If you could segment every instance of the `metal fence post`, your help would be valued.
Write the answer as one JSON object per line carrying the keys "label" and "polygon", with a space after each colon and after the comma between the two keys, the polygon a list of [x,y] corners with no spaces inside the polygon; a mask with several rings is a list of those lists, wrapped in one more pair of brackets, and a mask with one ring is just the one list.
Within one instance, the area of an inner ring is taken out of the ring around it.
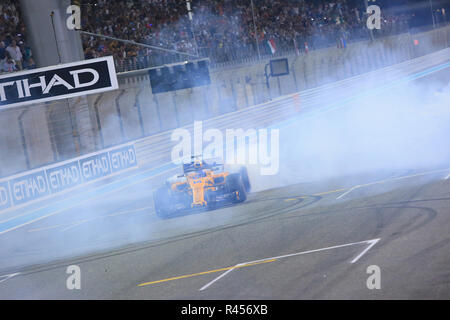
{"label": "metal fence post", "polygon": [[126,139],[125,133],[124,129],[122,116],[119,103],[119,99],[122,97],[125,92],[125,90],[121,90],[119,94],[115,99],[116,110],[119,120],[119,124],[121,135],[122,140],[120,141],[124,142]]}
{"label": "metal fence post", "polygon": [[25,109],[27,110],[22,111],[18,118],[19,125],[21,137],[22,147],[23,145],[23,150],[25,158],[26,165],[28,170],[32,168],[31,167],[28,149],[26,141],[25,132],[23,122],[23,117],[27,112],[30,109]]}
{"label": "metal fence post", "polygon": [[[103,134],[102,129],[99,112],[98,105],[100,101],[103,96],[103,94],[100,94],[94,103],[94,108],[97,126],[97,128],[101,144],[101,148],[103,148],[105,147]],[[99,149],[97,144],[97,150]],[[97,142],[97,139],[96,140]]]}
{"label": "metal fence post", "polygon": [[135,108],[136,106],[138,114],[139,122],[141,130],[142,137],[146,136],[145,135],[145,131],[144,127],[143,120],[139,98],[140,95],[143,90],[142,86],[141,88],[140,86],[136,93]]}

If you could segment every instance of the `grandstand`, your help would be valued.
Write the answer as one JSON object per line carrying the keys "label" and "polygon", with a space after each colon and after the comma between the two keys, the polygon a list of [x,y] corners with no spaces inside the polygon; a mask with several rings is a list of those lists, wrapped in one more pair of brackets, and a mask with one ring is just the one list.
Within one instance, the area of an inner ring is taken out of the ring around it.
{"label": "grandstand", "polygon": [[[248,0],[219,1],[215,0],[192,0],[192,9],[195,18],[190,22],[185,0],[149,1],[142,0],[117,2],[101,0],[97,1],[84,0],[82,8],[83,16],[82,28],[86,31],[190,53],[198,52],[200,56],[210,58],[213,64],[241,61],[263,56],[305,52],[305,47],[311,50],[332,46],[345,46],[346,43],[369,39],[369,32],[366,26],[367,17],[363,1],[340,0],[336,1],[286,0],[254,0],[254,5],[250,6]],[[179,56],[162,54],[145,48],[91,36],[84,36],[83,41],[86,57],[90,58],[106,55],[114,55],[119,70],[124,71],[149,67],[182,60]],[[394,14],[386,12],[383,16],[381,30],[375,32],[376,37],[392,35],[407,31],[411,14],[401,13]],[[272,53],[267,41],[274,43],[276,50]]]}
{"label": "grandstand", "polygon": [[27,31],[21,15],[20,5],[17,1],[9,0],[2,0],[0,3],[0,73],[5,73],[35,68],[35,62],[34,62],[31,49],[28,45],[26,35]]}
{"label": "grandstand", "polygon": [[[113,55],[118,71],[127,71],[151,67],[183,60],[183,57],[175,53],[169,54],[142,46],[124,43],[120,39],[198,55],[203,58],[210,58],[213,66],[251,60],[274,55],[301,54],[307,51],[332,46],[345,47],[348,43],[370,39],[369,31],[366,27],[367,15],[365,11],[364,1],[345,0],[327,1],[295,0],[254,0],[252,6],[245,0],[220,1],[216,0],[192,0],[192,11],[195,17],[190,22],[185,0],[148,1],[144,0],[114,1],[98,0],[84,0],[77,2],[81,5],[82,19],[81,30],[112,37],[120,40],[111,40],[90,35],[83,35],[82,40],[85,59]],[[19,1],[0,0],[0,73],[12,72],[36,67],[31,48],[27,42],[27,31],[23,21]],[[375,37],[384,37],[409,31],[410,23],[415,17],[415,12],[406,10],[383,10],[382,29],[373,31]],[[446,11],[438,5],[434,13],[434,21],[439,24],[447,23]],[[275,51],[271,51],[269,41],[273,43]],[[10,47],[14,40],[17,47]]]}

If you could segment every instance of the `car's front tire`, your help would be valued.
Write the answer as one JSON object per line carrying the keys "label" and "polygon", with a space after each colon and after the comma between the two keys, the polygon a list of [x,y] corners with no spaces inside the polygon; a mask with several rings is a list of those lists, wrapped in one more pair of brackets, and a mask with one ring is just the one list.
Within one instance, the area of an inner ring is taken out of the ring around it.
{"label": "car's front tire", "polygon": [[240,174],[232,174],[227,177],[227,188],[229,193],[232,194],[231,199],[232,203],[238,203],[246,201],[247,197],[247,195],[244,184],[242,180],[242,178]]}
{"label": "car's front tire", "polygon": [[207,210],[214,210],[216,207],[217,202],[216,199],[216,195],[214,191],[207,191],[205,195],[205,199],[207,203]]}

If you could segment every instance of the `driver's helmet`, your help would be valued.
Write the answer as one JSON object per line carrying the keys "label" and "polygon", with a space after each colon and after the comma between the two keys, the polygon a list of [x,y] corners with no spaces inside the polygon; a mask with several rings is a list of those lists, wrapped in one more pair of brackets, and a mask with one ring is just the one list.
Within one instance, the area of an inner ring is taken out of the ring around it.
{"label": "driver's helmet", "polygon": [[194,162],[193,167],[196,169],[201,169],[202,167],[202,162],[197,160],[195,161]]}

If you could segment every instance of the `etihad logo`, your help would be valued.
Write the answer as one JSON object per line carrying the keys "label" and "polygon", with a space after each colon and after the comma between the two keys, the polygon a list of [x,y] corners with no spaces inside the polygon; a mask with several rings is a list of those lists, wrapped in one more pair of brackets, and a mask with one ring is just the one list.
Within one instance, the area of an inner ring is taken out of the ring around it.
{"label": "etihad logo", "polygon": [[[82,88],[92,86],[98,82],[99,78],[99,73],[94,69],[82,69],[75,71],[70,71],[69,74],[73,77],[72,81],[73,85],[65,80],[60,76],[58,74],[54,74],[50,81],[47,84],[46,80],[46,76],[39,76],[39,82],[32,84],[29,83],[29,79],[25,79],[14,81],[6,82],[0,84],[0,101],[6,101],[7,99],[5,91],[5,87],[11,86],[15,86],[17,93],[18,98],[31,97],[31,88],[40,88],[42,95],[49,94],[51,89],[56,86],[64,86],[68,90],[72,90],[78,88]],[[89,73],[93,76],[92,80],[86,83],[81,83],[79,77],[80,73]]]}
{"label": "etihad logo", "polygon": [[102,58],[82,61],[75,63],[71,63],[12,74],[5,76],[0,76],[0,109],[8,108],[14,106],[22,106],[27,104],[55,100],[118,89],[118,85],[117,78],[112,57]]}

